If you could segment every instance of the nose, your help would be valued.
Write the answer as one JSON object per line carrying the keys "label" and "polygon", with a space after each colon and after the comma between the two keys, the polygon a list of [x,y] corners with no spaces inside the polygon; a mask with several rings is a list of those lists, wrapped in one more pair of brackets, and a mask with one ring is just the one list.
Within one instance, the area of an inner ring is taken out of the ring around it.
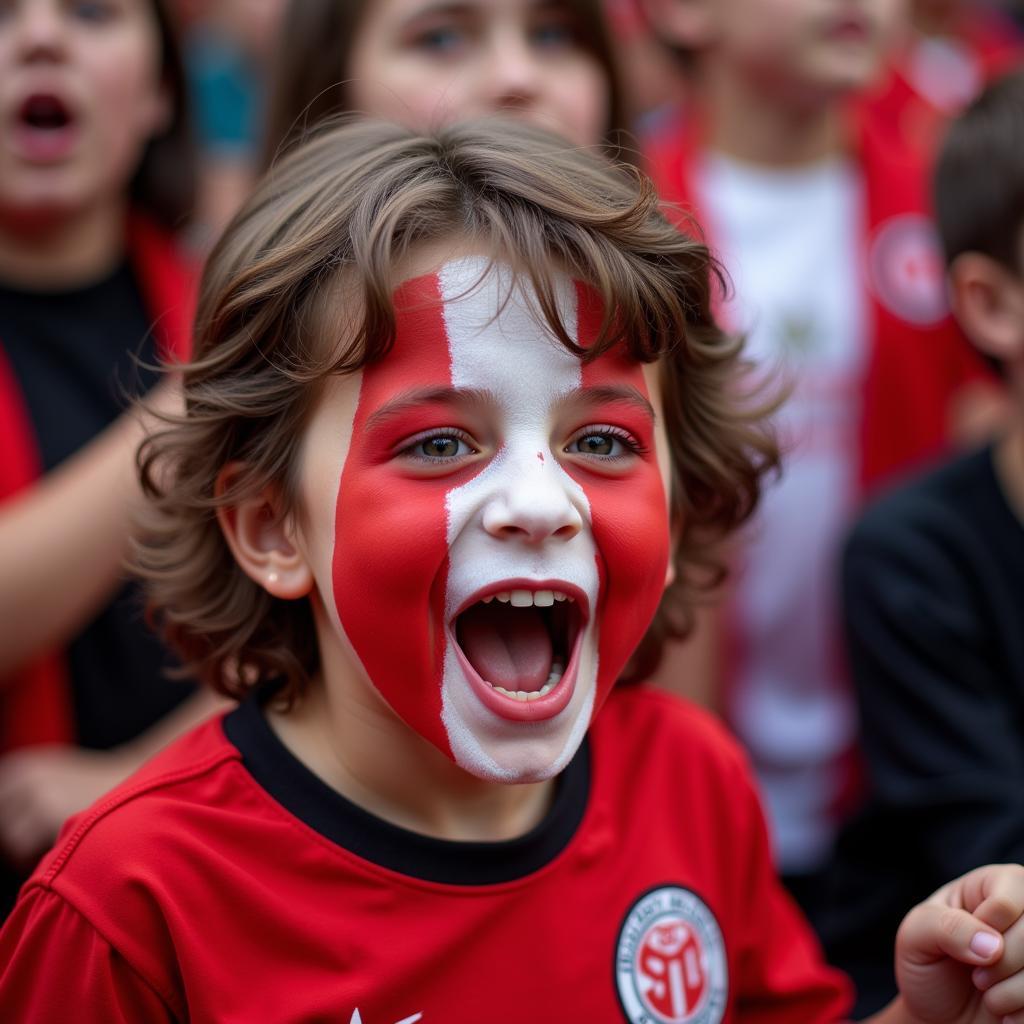
{"label": "nose", "polygon": [[568,542],[583,530],[583,519],[574,494],[575,485],[547,452],[537,452],[531,466],[527,460],[505,467],[500,479],[486,501],[483,511],[483,528],[493,537],[506,540],[519,540],[536,545],[552,539]]}
{"label": "nose", "polygon": [[60,56],[64,51],[66,44],[66,28],[65,19],[54,0],[36,0],[20,4],[15,15],[15,36],[20,54],[26,59],[52,59]]}
{"label": "nose", "polygon": [[493,108],[500,109],[529,107],[536,99],[540,86],[540,66],[529,40],[522,31],[509,30],[495,33],[488,57],[488,90]]}

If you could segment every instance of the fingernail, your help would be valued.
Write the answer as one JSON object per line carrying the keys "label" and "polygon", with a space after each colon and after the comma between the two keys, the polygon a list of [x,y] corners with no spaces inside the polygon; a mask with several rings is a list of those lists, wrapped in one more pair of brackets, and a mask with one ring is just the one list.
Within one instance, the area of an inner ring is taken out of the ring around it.
{"label": "fingernail", "polygon": [[978,931],[973,937],[970,943],[970,949],[977,955],[983,958],[987,958],[993,955],[999,946],[999,939],[991,933]]}

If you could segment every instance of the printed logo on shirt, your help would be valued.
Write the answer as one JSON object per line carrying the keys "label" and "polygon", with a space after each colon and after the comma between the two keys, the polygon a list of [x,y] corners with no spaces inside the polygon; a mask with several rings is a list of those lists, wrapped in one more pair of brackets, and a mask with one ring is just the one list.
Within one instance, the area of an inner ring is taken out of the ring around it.
{"label": "printed logo on shirt", "polygon": [[868,268],[870,285],[878,300],[890,313],[909,323],[920,326],[932,325],[944,318],[948,311],[945,291],[943,262],[938,240],[931,222],[921,214],[903,214],[885,221],[874,234],[868,254]]}
{"label": "printed logo on shirt", "polygon": [[708,906],[693,891],[677,886],[661,886],[642,895],[626,914],[617,939],[615,955],[615,974],[620,1004],[630,1024],[719,1024],[725,1013],[728,991],[727,969],[723,937],[717,921]]}

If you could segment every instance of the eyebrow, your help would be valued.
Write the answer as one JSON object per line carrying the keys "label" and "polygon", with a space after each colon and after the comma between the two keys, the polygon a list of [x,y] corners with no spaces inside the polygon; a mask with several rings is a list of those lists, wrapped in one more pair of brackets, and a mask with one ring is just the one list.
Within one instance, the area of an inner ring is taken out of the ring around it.
{"label": "eyebrow", "polygon": [[636,387],[629,385],[592,385],[571,393],[571,399],[574,403],[585,404],[597,404],[614,402],[627,404],[638,409],[653,422],[656,418],[656,413],[650,402]]}
{"label": "eyebrow", "polygon": [[423,405],[444,404],[481,405],[496,402],[496,396],[490,390],[471,388],[458,388],[447,386],[414,389],[401,393],[373,413],[367,420],[365,426],[367,430],[375,429],[387,422]]}

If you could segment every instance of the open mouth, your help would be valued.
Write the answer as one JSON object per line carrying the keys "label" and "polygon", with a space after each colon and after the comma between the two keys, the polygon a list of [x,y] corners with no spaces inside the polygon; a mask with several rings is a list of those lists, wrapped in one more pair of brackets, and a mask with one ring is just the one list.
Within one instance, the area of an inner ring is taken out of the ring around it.
{"label": "open mouth", "polygon": [[56,96],[47,94],[35,94],[28,97],[22,105],[19,112],[20,121],[27,128],[39,131],[56,131],[68,127],[73,119],[66,105]]}
{"label": "open mouth", "polygon": [[579,648],[587,617],[586,595],[566,583],[507,582],[483,589],[456,617],[449,628],[462,669],[483,703],[501,717],[533,721],[554,716],[569,702],[575,685]]}
{"label": "open mouth", "polygon": [[76,118],[71,108],[56,94],[39,92],[29,95],[16,110],[15,123],[15,135],[19,149],[27,159],[45,163],[66,158],[74,147],[76,136]]}

